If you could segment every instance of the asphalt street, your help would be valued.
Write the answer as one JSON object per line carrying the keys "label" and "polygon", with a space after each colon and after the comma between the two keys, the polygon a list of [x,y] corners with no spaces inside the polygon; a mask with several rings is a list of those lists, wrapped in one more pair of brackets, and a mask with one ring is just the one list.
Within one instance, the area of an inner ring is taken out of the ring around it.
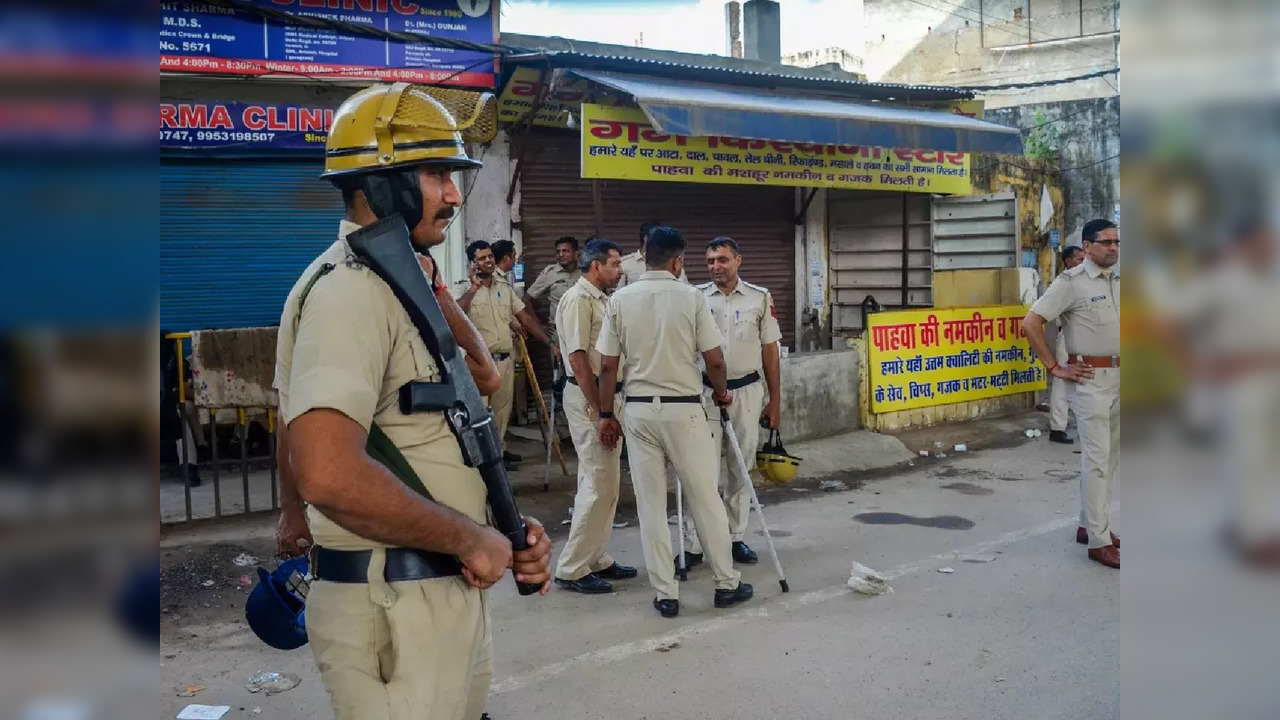
{"label": "asphalt street", "polygon": [[[666,621],[655,613],[645,578],[618,583],[613,595],[583,596],[556,589],[545,599],[520,598],[509,580],[493,592],[494,683],[487,711],[494,720],[513,718],[700,718],[715,719],[862,717],[884,720],[1068,718],[1078,720],[1119,716],[1119,573],[1086,560],[1084,547],[1075,544],[1078,455],[1070,448],[1035,439],[1013,447],[916,460],[915,466],[842,489],[776,493],[765,508],[792,592],[781,593],[754,516],[749,541],[761,554],[760,564],[743,569],[758,594],[750,603],[726,611],[713,608],[711,571],[699,567],[681,588],[681,617]],[[282,653],[265,647],[250,633],[235,610],[244,595],[222,595],[223,613],[194,609],[166,617],[161,671],[166,689],[161,717],[174,717],[188,702],[231,705],[227,718],[330,719],[326,698],[308,649]],[[888,575],[894,592],[876,597],[856,594],[846,586],[854,560]],[[244,680],[260,670],[294,673],[303,681],[293,690],[271,696],[247,693]],[[615,556],[625,564],[643,565],[637,527],[614,531]],[[195,684],[206,687],[193,698],[178,697],[175,690]]]}

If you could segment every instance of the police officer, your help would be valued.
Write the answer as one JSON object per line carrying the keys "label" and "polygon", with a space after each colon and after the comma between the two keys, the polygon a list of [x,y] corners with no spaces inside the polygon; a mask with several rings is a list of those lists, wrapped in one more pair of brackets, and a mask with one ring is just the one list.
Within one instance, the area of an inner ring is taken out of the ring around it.
{"label": "police officer", "polygon": [[620,357],[625,357],[625,429],[648,577],[657,594],[653,604],[663,617],[675,617],[680,610],[666,510],[668,460],[682,480],[692,516],[716,580],[715,607],[728,607],[751,599],[752,589],[732,566],[727,516],[716,490],[717,463],[701,395],[702,383],[694,358],[701,353],[717,407],[731,405],[720,335],[702,293],[676,279],[683,269],[684,238],[674,228],[660,227],[650,233],[646,255],[647,271],[634,283],[616,292],[610,301],[597,348],[601,355],[599,431],[602,445],[615,448],[624,427],[614,413]]}
{"label": "police officer", "polygon": [[[640,228],[639,235],[640,245],[639,249],[623,257],[622,262],[623,276],[618,286],[620,288],[637,281],[647,270],[645,259],[646,244],[650,233],[660,225],[654,222],[645,222]],[[677,279],[683,282],[688,282],[682,266]]]}
{"label": "police officer", "polygon": [[[601,444],[597,430],[600,408],[597,380],[600,374],[600,356],[597,346],[608,304],[605,291],[615,287],[621,275],[620,249],[612,242],[596,239],[588,242],[580,259],[583,274],[558,302],[556,323],[567,380],[564,405],[578,459],[578,485],[570,531],[556,571],[556,584],[574,591],[589,594],[610,593],[613,588],[608,581],[634,578],[639,574],[635,568],[619,565],[607,553],[620,487],[620,444],[608,449]],[[623,411],[622,403],[616,397],[612,404],[617,414]]]}
{"label": "police officer", "polygon": [[[707,245],[706,262],[713,281],[696,286],[705,297],[722,339],[728,379],[727,386],[734,394],[734,401],[729,407],[730,420],[744,458],[754,458],[759,441],[758,426],[762,416],[771,429],[778,428],[780,417],[780,331],[771,295],[767,289],[742,281],[738,274],[743,259],[736,241],[728,237],[717,237]],[[709,378],[703,377],[705,400],[714,446],[723,455],[722,476],[726,477],[724,500],[728,517],[733,559],[739,563],[756,564],[758,556],[744,541],[750,510],[750,488],[723,433],[719,413],[711,399]],[[687,559],[690,566],[702,562],[702,550],[696,534],[687,526],[685,530],[690,549]]]}
{"label": "police officer", "polygon": [[558,238],[555,246],[557,262],[547,266],[529,287],[526,294],[529,300],[536,301],[546,297],[549,309],[548,316],[552,325],[553,336],[555,331],[558,304],[565,293],[575,284],[582,274],[578,261],[579,247],[578,240],[570,235]]}
{"label": "police officer", "polygon": [[[1067,398],[1067,381],[1054,378],[1050,392],[1050,428],[1049,441],[1068,445],[1075,443],[1066,432],[1069,409]],[[1058,323],[1048,323],[1052,338],[1049,343],[1055,348],[1055,360],[1063,365],[1068,361],[1064,335]],[[1075,267],[1084,261],[1085,256],[1081,247],[1072,245],[1064,248],[1060,253],[1066,270]]]}
{"label": "police officer", "polygon": [[515,287],[517,283],[511,274],[516,263],[516,252],[515,245],[512,241],[503,239],[494,241],[489,244],[494,256],[495,272],[498,278],[514,287],[518,296],[521,290]]}
{"label": "police officer", "polygon": [[[444,242],[445,228],[462,200],[450,174],[480,166],[467,156],[460,133],[441,129],[455,126],[453,118],[439,102],[412,84],[400,83],[362,89],[338,107],[327,143],[325,176],[341,188],[347,210],[336,241],[309,266],[287,297],[280,324],[275,383],[299,497],[306,503],[313,546],[306,622],[309,641],[337,720],[388,720],[425,717],[470,720],[480,717],[492,674],[487,589],[512,568],[520,581],[548,584],[549,543],[540,524],[529,519],[531,549],[514,554],[509,541],[486,522],[486,489],[478,473],[466,465],[442,413],[401,413],[397,402],[399,387],[410,381],[439,379],[439,368],[390,287],[356,259],[344,238],[351,232],[397,212],[406,219],[419,252]],[[422,257],[423,268],[434,281],[437,297],[482,392],[492,392],[498,385],[497,371],[478,333],[452,299],[429,257]],[[412,471],[393,471],[365,451],[369,433],[385,437]],[[415,476],[424,490],[411,489],[408,476]]]}
{"label": "police officer", "polygon": [[[1026,315],[1023,325],[1031,347],[1053,377],[1068,381],[1068,402],[1076,417],[1082,448],[1081,496],[1082,500],[1081,524],[1077,531],[1077,542],[1088,545],[1088,557],[1108,567],[1120,568],[1119,539],[1111,530],[1110,503],[1120,449],[1120,310],[1119,239],[1115,224],[1102,218],[1087,222],[1082,229],[1083,263],[1062,273]],[[1054,357],[1045,337],[1045,322],[1060,320],[1068,357],[1066,363],[1044,360]]]}
{"label": "police officer", "polygon": [[549,343],[550,339],[539,321],[516,296],[514,288],[507,282],[497,277],[493,251],[486,241],[475,241],[467,246],[467,256],[471,265],[468,279],[454,284],[453,293],[459,305],[483,337],[502,377],[500,389],[489,398],[503,445],[503,458],[509,470],[514,469],[513,464],[520,461],[521,457],[506,450],[505,434],[510,420],[514,390],[514,366],[512,332],[530,333],[543,342]]}

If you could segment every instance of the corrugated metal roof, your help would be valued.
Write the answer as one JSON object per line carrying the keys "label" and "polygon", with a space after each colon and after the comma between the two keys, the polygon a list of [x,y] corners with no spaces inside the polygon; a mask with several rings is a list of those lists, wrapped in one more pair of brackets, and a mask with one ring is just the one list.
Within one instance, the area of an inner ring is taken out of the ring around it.
{"label": "corrugated metal roof", "polygon": [[1020,130],[941,110],[914,109],[887,103],[856,102],[849,98],[832,98],[794,92],[695,82],[681,82],[650,76],[574,70],[570,73],[632,95],[652,123],[660,132],[693,136],[718,136],[804,143],[882,147],[904,147],[952,152],[983,152],[1022,153]]}
{"label": "corrugated metal roof", "polygon": [[870,82],[831,76],[824,71],[759,61],[577,41],[503,33],[503,44],[530,48],[532,52],[504,57],[504,64],[548,63],[551,67],[623,72],[661,76],[666,78],[730,84],[752,87],[807,89],[845,97],[905,101],[956,100],[975,97],[973,92],[950,87]]}

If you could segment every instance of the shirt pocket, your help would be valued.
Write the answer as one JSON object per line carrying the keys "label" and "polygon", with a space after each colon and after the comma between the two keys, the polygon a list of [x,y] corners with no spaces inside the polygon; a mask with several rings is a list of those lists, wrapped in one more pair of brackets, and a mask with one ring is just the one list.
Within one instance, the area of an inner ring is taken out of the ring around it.
{"label": "shirt pocket", "polygon": [[1098,294],[1090,297],[1085,300],[1082,316],[1086,323],[1093,327],[1100,327],[1116,325],[1120,322],[1119,313],[1110,296]]}
{"label": "shirt pocket", "polygon": [[416,327],[409,326],[403,338],[404,344],[409,352],[408,362],[401,368],[391,368],[393,375],[408,378],[404,381],[413,380],[431,382],[437,382],[441,379],[438,365]]}
{"label": "shirt pocket", "polygon": [[739,341],[749,341],[758,339],[760,316],[759,311],[755,310],[751,310],[738,313],[735,317],[733,327],[733,338]]}

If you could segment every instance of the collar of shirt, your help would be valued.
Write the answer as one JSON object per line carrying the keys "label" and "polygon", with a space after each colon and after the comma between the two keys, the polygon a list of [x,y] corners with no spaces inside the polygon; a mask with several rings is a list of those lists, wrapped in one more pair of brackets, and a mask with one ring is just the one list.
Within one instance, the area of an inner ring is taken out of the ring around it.
{"label": "collar of shirt", "polygon": [[338,234],[339,238],[345,239],[350,234],[362,228],[362,226],[344,219],[340,221]]}
{"label": "collar of shirt", "polygon": [[743,283],[740,278],[732,291],[728,293],[723,293],[719,287],[713,282],[708,285],[704,291],[707,295],[712,296],[719,294],[725,295],[726,297],[736,294],[746,295],[743,287]]}
{"label": "collar of shirt", "polygon": [[652,279],[676,280],[676,276],[665,270],[647,270],[639,276],[641,280]]}
{"label": "collar of shirt", "polygon": [[1119,278],[1119,269],[1113,266],[1110,268],[1103,268],[1095,263],[1091,258],[1086,257],[1083,263],[1085,273],[1092,279],[1097,279],[1100,275],[1109,274]]}
{"label": "collar of shirt", "polygon": [[601,299],[607,296],[605,292],[590,282],[586,276],[580,276],[575,285],[579,287],[590,297],[597,299]]}

